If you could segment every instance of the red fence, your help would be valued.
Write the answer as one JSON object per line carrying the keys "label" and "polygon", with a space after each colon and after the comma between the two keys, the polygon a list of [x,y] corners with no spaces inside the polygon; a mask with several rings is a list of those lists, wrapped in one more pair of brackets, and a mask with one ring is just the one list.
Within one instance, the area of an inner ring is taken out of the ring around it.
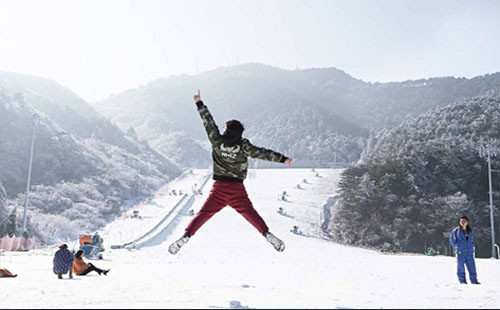
{"label": "red fence", "polygon": [[8,251],[12,251],[27,250],[35,249],[37,244],[39,243],[36,238],[33,238],[27,239],[23,237],[13,237],[5,236],[1,238],[0,239],[0,250]]}

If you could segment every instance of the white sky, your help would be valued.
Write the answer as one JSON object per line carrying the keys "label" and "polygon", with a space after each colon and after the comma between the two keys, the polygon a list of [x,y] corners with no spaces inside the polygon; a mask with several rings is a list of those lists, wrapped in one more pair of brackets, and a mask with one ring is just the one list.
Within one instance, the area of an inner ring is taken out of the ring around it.
{"label": "white sky", "polygon": [[53,0],[48,1],[0,0],[0,70],[32,74],[53,79],[70,88],[85,99],[94,100],[138,86],[158,78],[181,73],[194,74],[229,64],[258,62],[288,69],[316,67],[337,67],[358,78],[369,81],[390,81],[449,75],[470,77],[500,71],[500,1],[421,0],[417,1],[391,0],[366,1],[302,0],[163,0]]}

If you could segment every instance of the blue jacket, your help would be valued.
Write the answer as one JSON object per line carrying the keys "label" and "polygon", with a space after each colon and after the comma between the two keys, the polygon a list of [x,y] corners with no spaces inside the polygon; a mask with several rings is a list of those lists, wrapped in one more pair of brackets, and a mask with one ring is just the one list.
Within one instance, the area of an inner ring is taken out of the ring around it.
{"label": "blue jacket", "polygon": [[53,272],[56,274],[60,273],[65,274],[69,272],[71,268],[74,259],[74,255],[67,249],[61,249],[56,252],[54,259],[54,265]]}
{"label": "blue jacket", "polygon": [[460,225],[459,227],[457,227],[451,232],[450,237],[450,243],[453,247],[454,248],[456,253],[459,254],[465,253],[474,252],[474,236],[472,231],[468,231],[468,237],[467,239],[465,232],[461,229]]}

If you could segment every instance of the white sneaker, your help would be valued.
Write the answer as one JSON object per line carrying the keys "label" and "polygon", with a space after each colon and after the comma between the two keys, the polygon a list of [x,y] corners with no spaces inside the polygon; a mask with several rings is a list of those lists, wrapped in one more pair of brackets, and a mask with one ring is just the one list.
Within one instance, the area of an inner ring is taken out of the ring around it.
{"label": "white sneaker", "polygon": [[265,233],[265,237],[268,242],[272,244],[276,251],[277,250],[278,252],[282,252],[285,250],[285,246],[284,242],[271,233],[270,232],[266,232],[268,233]]}
{"label": "white sneaker", "polygon": [[168,250],[170,254],[174,255],[178,253],[182,246],[186,244],[189,240],[189,238],[188,236],[184,236],[172,244],[170,245]]}

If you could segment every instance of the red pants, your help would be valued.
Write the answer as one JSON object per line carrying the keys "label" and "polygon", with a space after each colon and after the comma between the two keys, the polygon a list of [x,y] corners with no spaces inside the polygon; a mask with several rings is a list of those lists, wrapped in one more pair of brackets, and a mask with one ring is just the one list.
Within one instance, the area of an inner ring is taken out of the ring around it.
{"label": "red pants", "polygon": [[235,209],[239,213],[261,233],[268,231],[268,227],[262,218],[253,207],[252,203],[249,199],[243,183],[233,182],[215,181],[212,188],[209,196],[199,212],[195,216],[187,227],[186,232],[189,236],[193,236],[199,228],[214,215],[228,205]]}

